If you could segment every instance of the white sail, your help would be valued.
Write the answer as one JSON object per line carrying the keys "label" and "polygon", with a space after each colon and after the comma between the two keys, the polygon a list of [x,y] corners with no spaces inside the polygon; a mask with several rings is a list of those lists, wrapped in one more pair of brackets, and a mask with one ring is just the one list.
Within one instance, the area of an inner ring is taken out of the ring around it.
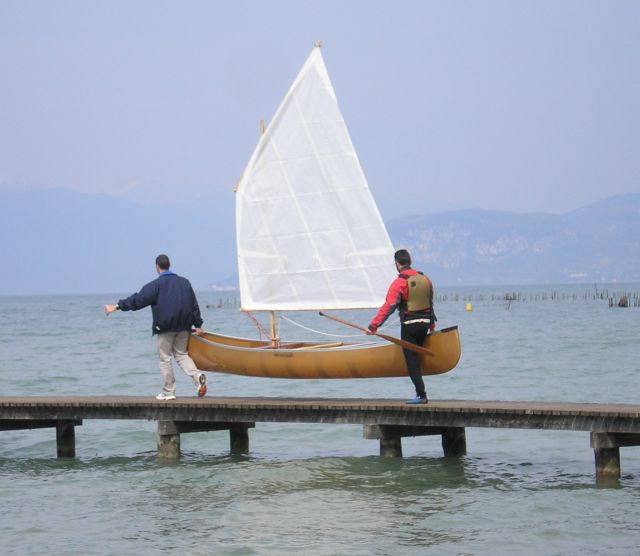
{"label": "white sail", "polygon": [[365,308],[380,306],[383,302],[387,287],[394,276],[393,247],[364,175],[339,108],[319,47],[314,48],[259,142],[236,188],[236,227],[241,307],[246,310],[307,310]]}

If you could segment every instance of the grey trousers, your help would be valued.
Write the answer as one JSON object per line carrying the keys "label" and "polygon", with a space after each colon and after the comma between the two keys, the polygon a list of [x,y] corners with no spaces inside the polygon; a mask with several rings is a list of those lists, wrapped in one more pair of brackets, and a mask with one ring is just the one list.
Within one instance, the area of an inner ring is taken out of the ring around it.
{"label": "grey trousers", "polygon": [[195,384],[198,385],[198,378],[201,372],[197,368],[195,364],[188,354],[187,349],[189,334],[186,330],[181,332],[167,332],[158,334],[158,349],[160,362],[159,365],[164,381],[163,392],[167,394],[175,394],[175,378],[171,359],[174,358],[178,364],[187,375],[191,377]]}

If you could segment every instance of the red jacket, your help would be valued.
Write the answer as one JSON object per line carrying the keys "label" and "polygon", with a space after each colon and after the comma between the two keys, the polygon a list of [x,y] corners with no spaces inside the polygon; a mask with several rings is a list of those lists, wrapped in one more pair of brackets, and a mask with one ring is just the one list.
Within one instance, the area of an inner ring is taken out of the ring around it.
{"label": "red jacket", "polygon": [[[402,271],[396,279],[391,283],[386,296],[385,302],[379,310],[369,325],[369,329],[374,332],[382,325],[395,310],[399,308],[400,318],[403,323],[408,314],[406,308],[408,296],[408,283],[406,277],[420,274],[415,270],[410,268]],[[433,309],[433,286],[431,283],[431,307],[420,314],[414,313],[410,316],[422,317],[431,319],[431,329],[435,328],[435,323],[436,319]]]}

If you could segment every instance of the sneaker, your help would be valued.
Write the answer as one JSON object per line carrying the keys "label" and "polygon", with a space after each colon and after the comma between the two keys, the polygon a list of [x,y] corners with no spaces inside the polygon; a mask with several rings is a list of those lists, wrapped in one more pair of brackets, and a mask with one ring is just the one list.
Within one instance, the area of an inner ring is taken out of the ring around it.
{"label": "sneaker", "polygon": [[406,401],[407,404],[424,404],[428,403],[428,401],[426,397],[419,397],[419,396],[412,399]]}
{"label": "sneaker", "polygon": [[199,378],[198,376],[198,381],[199,387],[198,385],[197,393],[198,397],[202,397],[206,395],[207,391],[206,380],[206,376],[204,373],[200,373]]}
{"label": "sneaker", "polygon": [[163,401],[175,400],[176,398],[175,394],[170,394],[162,392],[156,396],[157,401],[158,400]]}

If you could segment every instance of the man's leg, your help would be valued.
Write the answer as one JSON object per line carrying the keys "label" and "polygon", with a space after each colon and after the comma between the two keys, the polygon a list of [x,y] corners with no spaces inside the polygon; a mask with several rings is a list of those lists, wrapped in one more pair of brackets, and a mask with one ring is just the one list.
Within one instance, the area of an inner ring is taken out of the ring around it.
{"label": "man's leg", "polygon": [[[426,399],[426,391],[421,371],[419,356],[418,352],[403,348],[406,363],[409,376],[415,388],[417,397]],[[401,338],[416,345],[421,345],[426,336],[426,328],[420,323],[406,325],[402,325],[401,330]]]}
{"label": "man's leg", "polygon": [[164,381],[163,389],[163,393],[175,395],[175,378],[171,359],[174,348],[175,333],[169,332],[158,334],[158,349],[160,362],[159,365]]}
{"label": "man's leg", "polygon": [[187,350],[188,346],[189,332],[185,331],[177,333],[173,347],[173,354],[178,364],[185,373],[192,378],[199,390],[204,387],[204,391],[206,394],[206,378],[201,379],[201,375],[205,374],[198,370],[194,362],[188,354]]}

